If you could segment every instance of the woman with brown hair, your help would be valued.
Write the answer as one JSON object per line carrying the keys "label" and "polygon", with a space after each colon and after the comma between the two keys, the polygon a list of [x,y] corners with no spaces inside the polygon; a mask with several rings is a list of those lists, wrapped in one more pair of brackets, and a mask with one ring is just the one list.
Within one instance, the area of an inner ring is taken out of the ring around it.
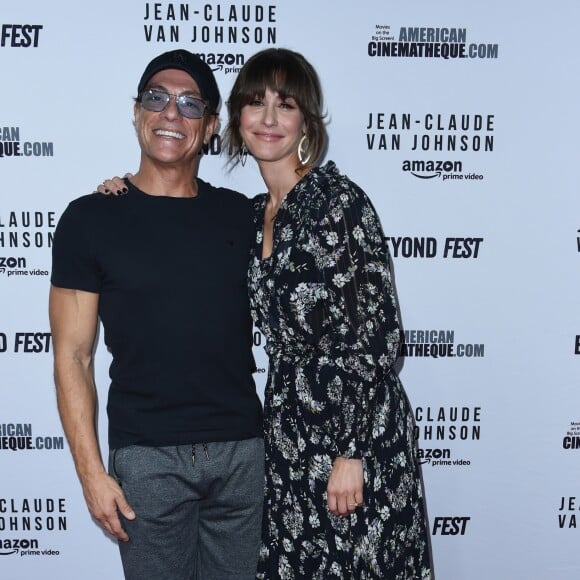
{"label": "woman with brown hair", "polygon": [[398,354],[400,335],[397,304],[389,269],[388,252],[379,219],[367,195],[330,161],[317,167],[326,145],[320,82],[312,66],[297,52],[275,48],[258,52],[242,67],[228,100],[229,121],[224,135],[232,161],[244,162],[249,151],[257,162],[268,191],[254,199],[255,240],[249,271],[249,288],[253,319],[264,335],[270,364],[265,397],[266,488],[262,547],[258,578],[359,579],[383,578],[398,580],[431,578],[428,535],[419,466],[415,452],[412,411],[393,366]]}

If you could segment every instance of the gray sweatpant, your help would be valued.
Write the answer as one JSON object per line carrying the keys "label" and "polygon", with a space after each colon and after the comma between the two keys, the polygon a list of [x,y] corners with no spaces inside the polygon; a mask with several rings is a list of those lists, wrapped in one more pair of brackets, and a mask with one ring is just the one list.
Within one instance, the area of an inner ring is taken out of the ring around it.
{"label": "gray sweatpant", "polygon": [[126,580],[254,580],[261,535],[261,521],[264,485],[264,448],[262,439],[255,438],[241,441],[162,447],[132,446],[111,450],[109,457],[109,472],[119,483],[137,517],[132,521],[121,518],[130,540],[119,544]]}

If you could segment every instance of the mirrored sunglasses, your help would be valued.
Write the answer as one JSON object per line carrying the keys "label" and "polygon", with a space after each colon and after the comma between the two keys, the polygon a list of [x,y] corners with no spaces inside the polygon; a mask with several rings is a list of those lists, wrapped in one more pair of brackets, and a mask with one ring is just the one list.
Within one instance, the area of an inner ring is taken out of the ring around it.
{"label": "mirrored sunglasses", "polygon": [[188,95],[175,95],[159,89],[148,89],[141,94],[139,101],[144,109],[154,112],[160,112],[166,109],[172,96],[175,100],[176,104],[179,113],[183,116],[190,119],[197,119],[202,118],[207,107],[206,103],[201,99]]}

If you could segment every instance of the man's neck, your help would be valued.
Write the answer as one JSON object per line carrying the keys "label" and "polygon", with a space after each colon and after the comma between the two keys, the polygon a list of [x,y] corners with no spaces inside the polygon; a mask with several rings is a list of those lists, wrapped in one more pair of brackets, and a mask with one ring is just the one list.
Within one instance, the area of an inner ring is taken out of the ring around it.
{"label": "man's neck", "polygon": [[185,166],[159,166],[142,162],[138,172],[131,179],[132,183],[141,190],[150,195],[172,197],[195,197],[198,193],[198,184],[195,178],[197,173],[197,164]]}

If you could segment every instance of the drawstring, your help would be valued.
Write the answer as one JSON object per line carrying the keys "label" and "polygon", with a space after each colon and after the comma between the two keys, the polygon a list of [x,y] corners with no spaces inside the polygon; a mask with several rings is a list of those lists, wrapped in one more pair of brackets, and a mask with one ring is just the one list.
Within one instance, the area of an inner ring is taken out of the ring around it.
{"label": "drawstring", "polygon": [[[196,444],[192,444],[192,452],[191,450],[192,456],[192,466],[196,465],[195,464],[196,454]],[[205,453],[206,459],[210,460],[207,443],[202,443],[202,447]]]}

